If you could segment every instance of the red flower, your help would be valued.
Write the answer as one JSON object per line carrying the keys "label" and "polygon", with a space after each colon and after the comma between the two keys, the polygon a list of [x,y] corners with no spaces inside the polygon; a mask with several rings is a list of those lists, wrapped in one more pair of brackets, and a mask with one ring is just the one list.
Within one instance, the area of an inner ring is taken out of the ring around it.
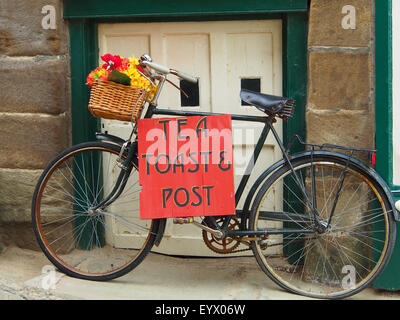
{"label": "red flower", "polygon": [[122,60],[120,56],[116,55],[106,54],[100,57],[105,63],[102,67],[107,69],[108,70],[113,70],[117,68],[122,65]]}

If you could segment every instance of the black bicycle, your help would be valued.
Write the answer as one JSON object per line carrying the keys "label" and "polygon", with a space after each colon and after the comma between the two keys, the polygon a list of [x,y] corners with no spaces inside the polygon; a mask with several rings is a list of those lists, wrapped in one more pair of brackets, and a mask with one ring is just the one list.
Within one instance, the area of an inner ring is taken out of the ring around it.
{"label": "black bicycle", "polygon": [[[370,285],[382,271],[390,258],[395,242],[397,213],[391,192],[381,177],[372,169],[353,156],[353,152],[371,150],[346,148],[338,146],[306,144],[297,136],[290,143],[298,142],[304,144],[306,151],[290,154],[290,147],[285,148],[273,125],[279,117],[286,120],[293,115],[295,100],[242,90],[241,99],[263,112],[263,116],[231,115],[233,121],[250,121],[264,124],[248,168],[235,193],[236,206],[244,195],[244,204],[233,216],[203,217],[184,220],[202,229],[205,244],[212,250],[222,254],[251,249],[261,268],[272,280],[285,289],[302,295],[319,298],[343,298],[356,293]],[[124,275],[142,262],[153,246],[161,243],[167,219],[142,220],[139,217],[138,149],[136,136],[127,140],[105,133],[98,133],[96,142],[88,142],[72,146],[54,158],[45,169],[39,180],[33,196],[32,209],[33,226],[39,244],[50,261],[63,272],[71,276],[91,280],[110,280]],[[169,73],[187,81],[196,82],[196,78],[153,63],[149,56],[145,55],[139,60],[146,77],[159,89],[143,111],[142,118],[150,118],[154,115],[177,116],[208,116],[216,113],[174,111],[157,108],[157,100]],[[283,158],[265,170],[245,194],[245,187],[249,179],[253,163],[257,161],[267,136],[271,131],[282,152]]]}

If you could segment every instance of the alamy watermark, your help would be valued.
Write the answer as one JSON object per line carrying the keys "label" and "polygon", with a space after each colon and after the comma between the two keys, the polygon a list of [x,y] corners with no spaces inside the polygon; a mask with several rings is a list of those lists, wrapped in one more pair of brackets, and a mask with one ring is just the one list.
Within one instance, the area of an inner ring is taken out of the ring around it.
{"label": "alamy watermark", "polygon": [[42,289],[47,290],[53,290],[56,288],[56,284],[58,280],[57,274],[54,266],[50,265],[46,265],[42,268],[42,272],[43,276],[41,279],[41,281],[40,285]]}
{"label": "alamy watermark", "polygon": [[46,5],[42,7],[41,13],[46,15],[42,18],[41,24],[42,26],[42,28],[46,30],[51,29],[55,30],[56,28],[56,10],[54,6],[52,5]]}
{"label": "alamy watermark", "polygon": [[352,30],[356,29],[356,10],[354,6],[352,5],[346,5],[342,7],[342,14],[346,14],[345,15],[342,19],[341,24],[343,29],[347,30],[348,29],[352,29]]}
{"label": "alamy watermark", "polygon": [[[237,127],[232,130],[226,128],[222,129],[204,129],[198,130],[191,128],[187,128],[180,130],[177,129],[176,122],[172,122],[163,128],[153,128],[146,132],[145,140],[150,143],[146,150],[141,156],[146,159],[146,166],[155,165],[158,172],[165,173],[171,170],[176,170],[180,168],[184,165],[194,165],[194,166],[215,164],[225,169],[233,167],[236,175],[250,174],[246,170],[250,171],[254,167],[253,155],[255,143],[255,129],[246,127]],[[231,143],[233,146],[233,153],[225,151],[231,149]],[[169,137],[168,141],[165,136]]]}
{"label": "alamy watermark", "polygon": [[341,271],[343,275],[344,273],[345,275],[342,279],[341,284],[343,289],[351,289],[355,288],[356,282],[356,270],[354,266],[352,265],[344,265]]}

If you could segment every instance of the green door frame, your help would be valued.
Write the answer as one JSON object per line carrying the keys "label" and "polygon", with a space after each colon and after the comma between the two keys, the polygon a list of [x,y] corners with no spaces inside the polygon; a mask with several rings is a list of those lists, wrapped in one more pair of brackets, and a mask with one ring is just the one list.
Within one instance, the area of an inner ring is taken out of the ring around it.
{"label": "green door frame", "polygon": [[[375,54],[376,76],[376,110],[375,114],[376,124],[376,146],[377,150],[376,161],[377,172],[382,176],[393,191],[400,190],[400,186],[393,185],[393,139],[392,84],[392,0],[380,0],[375,2]],[[382,274],[374,283],[375,288],[391,290],[400,290],[400,276],[398,271],[400,266],[400,236],[397,236],[396,243],[391,259]],[[400,200],[400,193],[396,193],[396,200]],[[397,228],[399,231],[399,222]]]}
{"label": "green door frame", "polygon": [[392,134],[393,130],[392,103],[392,33],[391,6],[392,0],[381,0],[375,6],[375,36],[376,40],[375,51],[376,79],[376,110],[375,114],[376,124],[376,145],[378,150],[376,160],[377,170],[390,186],[393,187],[393,151]]}
{"label": "green door frame", "polygon": [[64,2],[63,12],[64,18],[69,20],[70,46],[71,93],[72,140],[73,144],[95,139],[94,133],[100,131],[99,121],[91,116],[87,108],[89,97],[89,90],[85,85],[86,75],[98,65],[98,42],[97,27],[99,23],[131,22],[178,21],[234,20],[243,19],[283,19],[283,86],[284,94],[297,100],[295,117],[284,125],[284,140],[288,141],[293,134],[299,134],[304,137],[306,132],[305,127],[305,113],[307,82],[307,41],[308,19],[308,0],[249,0],[245,2],[237,0],[205,0],[198,2],[179,0],[170,1],[158,0],[143,2],[132,0],[120,0],[117,6],[110,6],[110,1],[100,0],[69,0]]}

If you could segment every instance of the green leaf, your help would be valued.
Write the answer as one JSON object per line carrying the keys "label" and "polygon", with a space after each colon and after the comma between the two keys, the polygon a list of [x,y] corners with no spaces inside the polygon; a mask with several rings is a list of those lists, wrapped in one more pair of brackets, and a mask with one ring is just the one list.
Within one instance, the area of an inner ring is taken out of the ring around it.
{"label": "green leaf", "polygon": [[124,85],[130,86],[131,80],[127,75],[120,72],[114,69],[108,76],[107,80],[111,81]]}

